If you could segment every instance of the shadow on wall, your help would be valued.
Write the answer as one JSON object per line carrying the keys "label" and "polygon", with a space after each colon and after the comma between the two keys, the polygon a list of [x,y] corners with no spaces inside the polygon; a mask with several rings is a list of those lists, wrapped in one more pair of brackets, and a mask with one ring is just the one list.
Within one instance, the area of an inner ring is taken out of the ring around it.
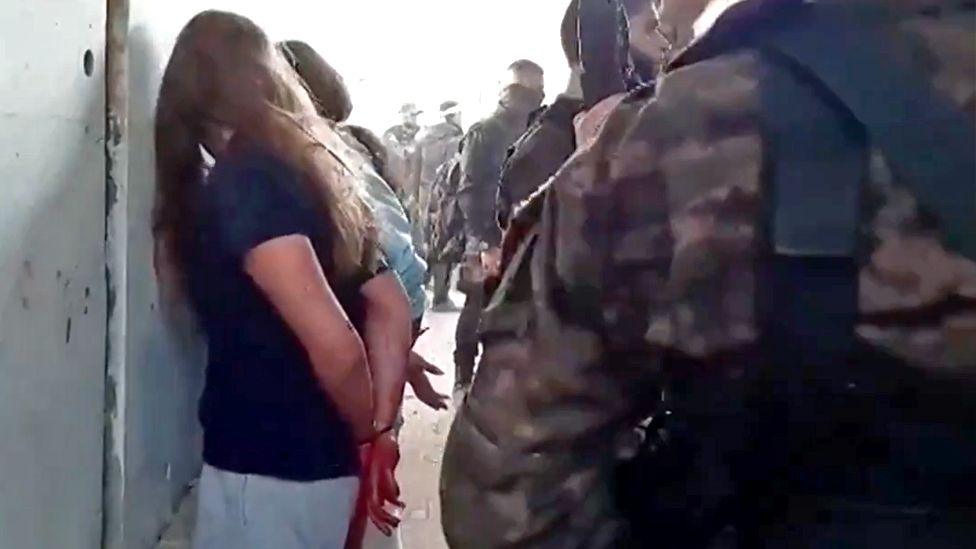
{"label": "shadow on wall", "polygon": [[190,482],[198,475],[201,462],[201,440],[197,417],[197,403],[203,383],[205,348],[188,311],[182,305],[162,303],[153,264],[153,239],[151,231],[151,218],[155,195],[155,166],[153,133],[154,113],[165,52],[160,51],[158,36],[143,25],[131,28],[129,39],[130,84],[129,97],[127,212],[128,220],[126,374],[125,523],[126,547],[152,547],[171,518]]}

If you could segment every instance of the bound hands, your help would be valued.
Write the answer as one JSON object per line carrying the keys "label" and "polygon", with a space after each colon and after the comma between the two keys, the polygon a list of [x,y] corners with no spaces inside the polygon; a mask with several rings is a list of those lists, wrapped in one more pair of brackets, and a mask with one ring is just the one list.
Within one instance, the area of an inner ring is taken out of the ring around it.
{"label": "bound hands", "polygon": [[400,499],[400,489],[395,477],[395,471],[400,459],[399,444],[393,431],[381,435],[372,443],[361,447],[361,458],[366,475],[364,485],[367,501],[367,510],[369,518],[379,530],[388,536],[392,535],[394,529],[399,525],[400,519],[388,511],[385,505],[390,504],[402,509],[405,505]]}
{"label": "bound hands", "polygon": [[395,432],[391,431],[382,434],[373,441],[360,446],[360,459],[362,468],[360,489],[355,512],[347,538],[345,549],[361,549],[368,519],[386,536],[391,536],[401,520],[387,509],[388,503],[401,509],[406,505],[400,500],[400,489],[395,477],[395,471],[400,459],[398,443]]}

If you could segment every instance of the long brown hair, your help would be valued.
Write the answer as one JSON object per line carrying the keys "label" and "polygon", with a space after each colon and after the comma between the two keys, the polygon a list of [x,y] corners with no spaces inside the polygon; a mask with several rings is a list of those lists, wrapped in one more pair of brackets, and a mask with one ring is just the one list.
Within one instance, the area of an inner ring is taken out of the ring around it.
{"label": "long brown hair", "polygon": [[346,276],[369,262],[376,251],[370,211],[358,191],[358,184],[325,144],[336,141],[332,128],[319,118],[303,85],[260,27],[244,16],[218,11],[205,11],[192,18],[179,35],[163,77],[156,111],[155,130],[157,189],[153,219],[157,269],[166,283],[182,288],[188,238],[195,205],[194,194],[205,176],[206,164],[200,148],[213,128],[231,128],[235,139],[261,146],[296,169],[314,192],[321,210],[329,216],[334,233],[331,271]]}

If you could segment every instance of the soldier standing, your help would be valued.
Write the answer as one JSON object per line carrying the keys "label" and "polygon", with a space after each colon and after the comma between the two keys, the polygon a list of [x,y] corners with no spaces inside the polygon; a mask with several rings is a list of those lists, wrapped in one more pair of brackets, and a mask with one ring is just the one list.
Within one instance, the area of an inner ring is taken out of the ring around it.
{"label": "soldier standing", "polygon": [[496,200],[502,166],[508,149],[527,128],[529,115],[540,106],[544,97],[542,68],[528,61],[520,61],[512,64],[513,80],[523,84],[510,84],[502,91],[498,106],[493,114],[472,126],[464,138],[460,160],[460,181],[457,200],[464,219],[466,243],[459,287],[467,296],[458,323],[456,337],[455,363],[457,374],[456,383],[459,389],[466,390],[471,383],[479,347],[477,331],[484,302],[483,287],[486,272],[497,272],[500,255],[501,232],[497,222]]}
{"label": "soldier standing", "polygon": [[[731,530],[726,547],[958,547],[973,539],[973,411],[976,213],[974,113],[976,82],[973,6],[950,1],[848,2],[742,0],[717,2],[698,20],[698,37],[670,63],[654,94],[645,90],[596,106],[579,126],[577,152],[532,204],[535,222],[522,238],[484,315],[482,370],[454,425],[446,448],[442,488],[445,531],[453,548],[706,547]],[[701,0],[664,0],[641,48],[665,39],[678,47],[689,41]],[[641,448],[643,485],[617,484],[620,451]],[[651,414],[643,446],[627,443],[636,422]],[[639,520],[626,521],[630,509],[618,498],[637,491]],[[876,200],[861,202],[864,190],[880,191]]]}
{"label": "soldier standing", "polygon": [[[583,61],[581,57],[579,3],[573,0],[566,10],[560,27],[561,43],[570,71],[570,77],[564,92],[558,95],[553,103],[533,114],[529,129],[513,146],[503,168],[498,199],[498,218],[504,228],[519,204],[527,199],[555,173],[576,149],[574,121],[585,108],[583,78]],[[592,18],[584,20],[584,32],[589,40],[585,53],[606,68],[621,64],[621,72],[616,84],[602,72],[591,70],[587,75],[588,88],[587,95],[601,99],[611,93],[605,87],[623,84],[628,88],[652,85],[661,67],[661,56],[656,45],[649,49],[629,49],[626,55],[612,50],[621,48],[621,41],[613,37],[613,33],[626,34],[640,42],[645,32],[656,27],[656,14],[647,0],[627,0],[618,8],[616,29],[612,24],[613,13],[608,13],[607,23],[611,23],[605,30],[591,23]],[[604,43],[598,47],[591,47],[594,41]],[[607,62],[612,56],[616,62]],[[623,14],[630,18],[629,23]]]}
{"label": "soldier standing", "polygon": [[440,106],[439,111],[444,120],[424,130],[420,138],[421,166],[421,180],[420,189],[421,193],[420,210],[427,213],[424,217],[424,239],[427,244],[428,258],[431,264],[430,270],[434,288],[433,306],[440,308],[448,304],[449,280],[453,266],[452,262],[434,260],[443,259],[435,248],[432,220],[436,218],[435,212],[441,205],[434,202],[432,198],[438,194],[434,187],[438,180],[438,174],[443,167],[455,159],[459,146],[464,134],[461,124],[461,113],[458,103],[454,101],[445,101]]}
{"label": "soldier standing", "polygon": [[422,184],[429,186],[435,179],[437,170],[444,164],[453,158],[464,135],[459,104],[454,101],[444,101],[439,108],[439,112],[442,118],[440,122],[425,129],[418,139],[423,161],[422,162],[421,178]]}
{"label": "soldier standing", "polygon": [[564,92],[558,95],[553,104],[540,109],[531,116],[529,129],[521,136],[511,148],[504,164],[500,180],[497,206],[499,223],[505,228],[516,206],[526,199],[551,177],[576,149],[574,119],[584,108],[581,78],[580,45],[578,35],[578,4],[573,0],[565,13],[560,30],[562,47],[570,69],[570,77]]}
{"label": "soldier standing", "polygon": [[422,254],[424,249],[418,223],[421,216],[419,208],[419,198],[421,166],[421,156],[417,138],[421,128],[417,120],[422,112],[415,103],[406,103],[400,109],[401,123],[390,128],[381,136],[387,149],[389,171],[395,181],[390,184],[399,191],[414,227],[413,234],[415,245]]}

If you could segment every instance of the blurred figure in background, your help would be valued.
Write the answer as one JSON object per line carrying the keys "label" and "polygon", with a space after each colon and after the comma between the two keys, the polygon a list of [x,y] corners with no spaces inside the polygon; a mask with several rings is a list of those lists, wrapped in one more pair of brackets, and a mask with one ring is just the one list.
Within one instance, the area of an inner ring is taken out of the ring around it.
{"label": "blurred figure in background", "polygon": [[405,103],[400,109],[401,122],[385,131],[382,138],[388,152],[389,173],[397,181],[393,185],[399,192],[413,226],[413,237],[416,248],[424,255],[424,243],[420,226],[420,199],[422,160],[418,139],[421,128],[418,121],[419,117],[423,112],[413,103]]}
{"label": "blurred figure in background", "polygon": [[521,86],[528,89],[544,92],[545,88],[545,73],[541,66],[533,61],[526,59],[520,59],[513,62],[507,69],[508,77],[507,84],[512,84]]}
{"label": "blurred figure in background", "polygon": [[477,332],[484,301],[483,284],[487,273],[495,273],[498,269],[501,257],[501,231],[498,225],[496,204],[502,167],[509,149],[526,130],[530,115],[540,107],[545,96],[543,69],[531,61],[521,60],[512,64],[509,68],[513,82],[503,89],[495,112],[473,126],[464,137],[460,160],[460,180],[458,194],[458,204],[464,219],[466,243],[459,288],[467,295],[457,327],[455,358],[457,388],[464,391],[470,386],[479,349]]}
{"label": "blurred figure in background", "polygon": [[394,191],[398,193],[398,189],[394,185],[395,181],[390,173],[388,152],[382,142],[381,138],[369,129],[361,126],[349,124],[343,124],[339,127],[354,139],[355,144],[359,144],[367,155],[375,170]]}
{"label": "blurred figure in background", "polygon": [[[435,250],[434,225],[438,210],[449,205],[436,203],[434,196],[443,198],[444,194],[435,189],[438,179],[438,175],[447,164],[455,160],[459,146],[464,134],[461,124],[461,114],[459,105],[454,101],[446,101],[440,105],[439,111],[444,120],[424,130],[420,139],[420,148],[422,156],[421,189],[421,200],[420,211],[424,212],[423,220],[423,231],[433,284],[433,307],[442,308],[448,304],[451,273],[454,265]],[[442,261],[434,262],[435,256],[442,256],[436,258]]]}
{"label": "blurred figure in background", "polygon": [[432,275],[434,288],[434,305],[437,310],[452,310],[457,307],[450,298],[449,293],[454,267],[463,260],[466,239],[463,213],[458,203],[458,192],[460,185],[460,160],[463,143],[459,143],[453,158],[438,169],[432,191],[432,203],[429,212],[431,219],[431,247],[428,254],[428,258],[432,266]]}
{"label": "blurred figure in background", "polygon": [[[560,29],[561,44],[570,70],[570,77],[564,92],[558,95],[554,102],[534,115],[529,128],[513,146],[502,170],[498,201],[498,219],[504,228],[518,206],[550,178],[569,157],[576,148],[574,121],[584,110],[585,105],[582,81],[583,66],[581,57],[579,27],[579,1],[573,0],[567,8]],[[663,65],[664,57],[669,48],[654,31],[658,28],[656,12],[651,1],[645,0],[622,0],[621,10],[628,18],[628,59],[622,60],[625,64],[632,64],[632,74],[622,74],[628,87],[653,86],[657,74]]]}
{"label": "blurred figure in background", "polygon": [[574,119],[584,109],[583,92],[580,81],[582,69],[580,59],[580,46],[578,34],[578,2],[573,0],[565,13],[560,27],[561,43],[570,71],[570,77],[565,90],[548,106],[535,113],[528,129],[511,148],[502,170],[498,192],[497,215],[499,223],[505,228],[517,205],[524,201],[553,175],[575,149],[575,138]]}

